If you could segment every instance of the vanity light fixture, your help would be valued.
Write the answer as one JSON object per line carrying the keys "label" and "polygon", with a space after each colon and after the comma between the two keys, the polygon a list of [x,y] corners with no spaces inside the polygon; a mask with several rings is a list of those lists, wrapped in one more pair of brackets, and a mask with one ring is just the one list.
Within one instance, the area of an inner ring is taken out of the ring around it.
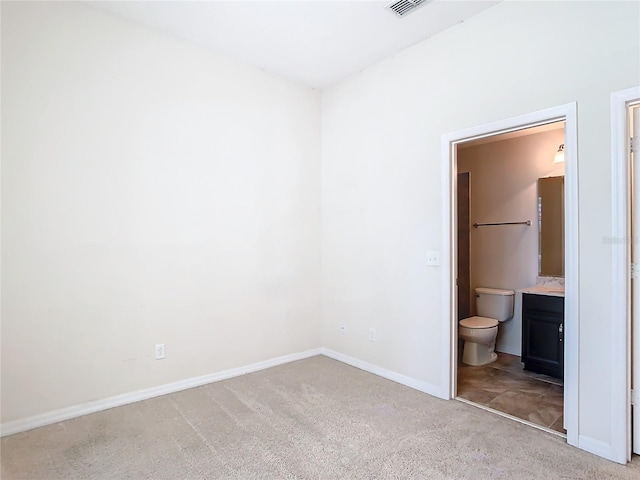
{"label": "vanity light fixture", "polygon": [[564,144],[560,144],[562,145],[559,145],[558,149],[554,156],[553,163],[563,163],[564,161]]}

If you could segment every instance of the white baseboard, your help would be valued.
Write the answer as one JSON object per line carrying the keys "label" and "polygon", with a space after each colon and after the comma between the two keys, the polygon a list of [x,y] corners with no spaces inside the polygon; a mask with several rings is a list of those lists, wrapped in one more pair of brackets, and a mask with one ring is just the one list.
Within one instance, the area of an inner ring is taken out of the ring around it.
{"label": "white baseboard", "polygon": [[140,401],[235,377],[322,354],[322,349],[319,348],[287,355],[215,373],[183,380],[171,383],[119,395],[103,399],[48,412],[30,417],[5,423],[0,426],[0,433],[2,437],[81,416]]}
{"label": "white baseboard", "polygon": [[390,371],[369,363],[347,355],[323,347],[320,348],[321,354],[333,359],[387,379],[439,398],[447,400],[449,399],[448,393],[441,387],[400,374],[396,372]]}
{"label": "white baseboard", "polygon": [[[318,355],[323,355],[349,365],[428,394],[444,399],[448,399],[447,392],[441,388],[432,384],[388,370],[358,359],[323,347],[280,357],[207,375],[196,377],[158,386],[69,407],[10,422],[0,425],[0,436],[6,436],[89,414],[132,403],[212,383]],[[612,446],[606,443],[589,437],[579,436],[578,447],[596,455],[615,461],[619,461],[613,457]]]}

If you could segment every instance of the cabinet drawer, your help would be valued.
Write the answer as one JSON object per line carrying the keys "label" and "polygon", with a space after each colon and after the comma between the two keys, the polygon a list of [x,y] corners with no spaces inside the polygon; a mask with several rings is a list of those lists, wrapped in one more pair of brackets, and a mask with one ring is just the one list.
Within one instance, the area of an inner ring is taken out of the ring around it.
{"label": "cabinet drawer", "polygon": [[538,310],[536,311],[564,314],[564,297],[530,294],[523,294],[523,308],[526,310]]}

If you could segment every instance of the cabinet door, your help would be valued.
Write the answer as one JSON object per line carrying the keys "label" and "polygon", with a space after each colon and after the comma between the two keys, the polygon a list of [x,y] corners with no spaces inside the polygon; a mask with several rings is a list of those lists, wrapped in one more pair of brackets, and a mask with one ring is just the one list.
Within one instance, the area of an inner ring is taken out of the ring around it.
{"label": "cabinet door", "polygon": [[554,314],[537,311],[530,311],[525,313],[523,325],[524,329],[523,335],[526,340],[524,344],[523,358],[525,363],[531,363],[534,371],[555,376],[563,377],[564,361],[563,322],[561,318]]}

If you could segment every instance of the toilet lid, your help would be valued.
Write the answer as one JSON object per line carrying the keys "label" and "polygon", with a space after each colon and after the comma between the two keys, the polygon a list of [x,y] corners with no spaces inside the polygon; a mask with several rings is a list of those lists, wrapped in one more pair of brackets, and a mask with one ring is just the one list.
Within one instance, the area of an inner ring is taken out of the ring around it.
{"label": "toilet lid", "polygon": [[459,322],[460,326],[468,328],[473,328],[477,329],[484,328],[491,328],[497,326],[499,322],[495,319],[485,317],[475,316],[464,319]]}

